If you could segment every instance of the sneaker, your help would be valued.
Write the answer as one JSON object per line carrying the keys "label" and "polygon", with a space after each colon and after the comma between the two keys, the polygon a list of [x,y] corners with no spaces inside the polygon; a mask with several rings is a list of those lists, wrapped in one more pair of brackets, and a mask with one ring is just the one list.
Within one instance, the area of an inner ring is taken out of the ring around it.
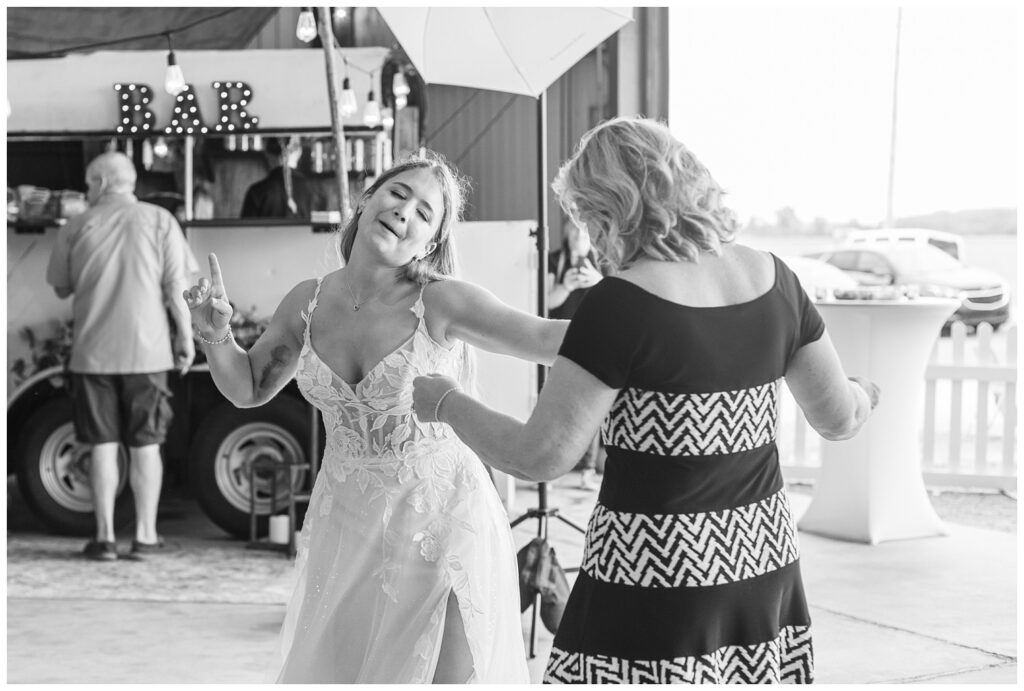
{"label": "sneaker", "polygon": [[153,543],[146,543],[133,539],[130,554],[134,556],[149,554],[160,553],[165,550],[165,544],[162,537],[158,537],[157,542]]}
{"label": "sneaker", "polygon": [[118,558],[116,547],[116,543],[112,541],[106,541],[90,540],[83,549],[83,553],[86,558],[99,561],[112,561]]}

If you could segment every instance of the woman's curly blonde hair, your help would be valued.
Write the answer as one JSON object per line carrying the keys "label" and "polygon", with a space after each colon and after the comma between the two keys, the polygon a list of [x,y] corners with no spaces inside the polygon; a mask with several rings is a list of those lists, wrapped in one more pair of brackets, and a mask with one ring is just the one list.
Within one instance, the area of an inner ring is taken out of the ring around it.
{"label": "woman's curly blonde hair", "polygon": [[723,191],[705,167],[662,123],[642,117],[619,117],[598,125],[583,136],[575,153],[560,169],[553,185],[563,209],[577,222],[587,227],[604,261],[616,269],[624,269],[643,257],[667,261],[698,261],[701,252],[720,253],[721,245],[735,239],[737,224],[734,214],[722,204]]}

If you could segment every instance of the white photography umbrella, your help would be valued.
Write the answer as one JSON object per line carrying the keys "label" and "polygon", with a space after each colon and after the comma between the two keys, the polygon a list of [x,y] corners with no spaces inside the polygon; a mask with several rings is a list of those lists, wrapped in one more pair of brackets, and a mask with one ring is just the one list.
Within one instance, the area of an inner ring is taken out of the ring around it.
{"label": "white photography umbrella", "polygon": [[425,82],[491,90],[537,97],[549,86],[583,57],[632,19],[632,8],[626,7],[381,7],[377,8]]}

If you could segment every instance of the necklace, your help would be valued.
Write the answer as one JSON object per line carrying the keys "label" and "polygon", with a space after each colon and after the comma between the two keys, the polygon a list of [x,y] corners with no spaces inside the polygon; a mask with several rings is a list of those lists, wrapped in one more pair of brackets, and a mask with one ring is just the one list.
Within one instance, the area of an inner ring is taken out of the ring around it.
{"label": "necklace", "polygon": [[352,307],[353,311],[358,311],[361,305],[365,305],[369,301],[378,296],[387,286],[376,291],[369,296],[362,300],[357,299],[346,278],[343,278],[343,283],[352,299]]}

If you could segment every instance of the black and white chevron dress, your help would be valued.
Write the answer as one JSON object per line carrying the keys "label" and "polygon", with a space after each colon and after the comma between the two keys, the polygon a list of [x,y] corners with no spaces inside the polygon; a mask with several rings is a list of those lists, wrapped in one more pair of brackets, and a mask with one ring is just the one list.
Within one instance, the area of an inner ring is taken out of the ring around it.
{"label": "black and white chevron dress", "polygon": [[779,390],[789,360],[801,346],[821,337],[825,325],[791,270],[775,257],[776,277],[772,290],[749,302],[724,307],[694,308],[667,301],[621,279],[607,278],[590,290],[573,319],[560,352],[620,392],[602,428],[602,440],[608,454],[599,500],[589,523],[582,566],[557,633],[544,682],[609,683],[755,683],[812,681],[813,662],[809,615],[802,584],[796,532],[782,478],[775,441]]}

